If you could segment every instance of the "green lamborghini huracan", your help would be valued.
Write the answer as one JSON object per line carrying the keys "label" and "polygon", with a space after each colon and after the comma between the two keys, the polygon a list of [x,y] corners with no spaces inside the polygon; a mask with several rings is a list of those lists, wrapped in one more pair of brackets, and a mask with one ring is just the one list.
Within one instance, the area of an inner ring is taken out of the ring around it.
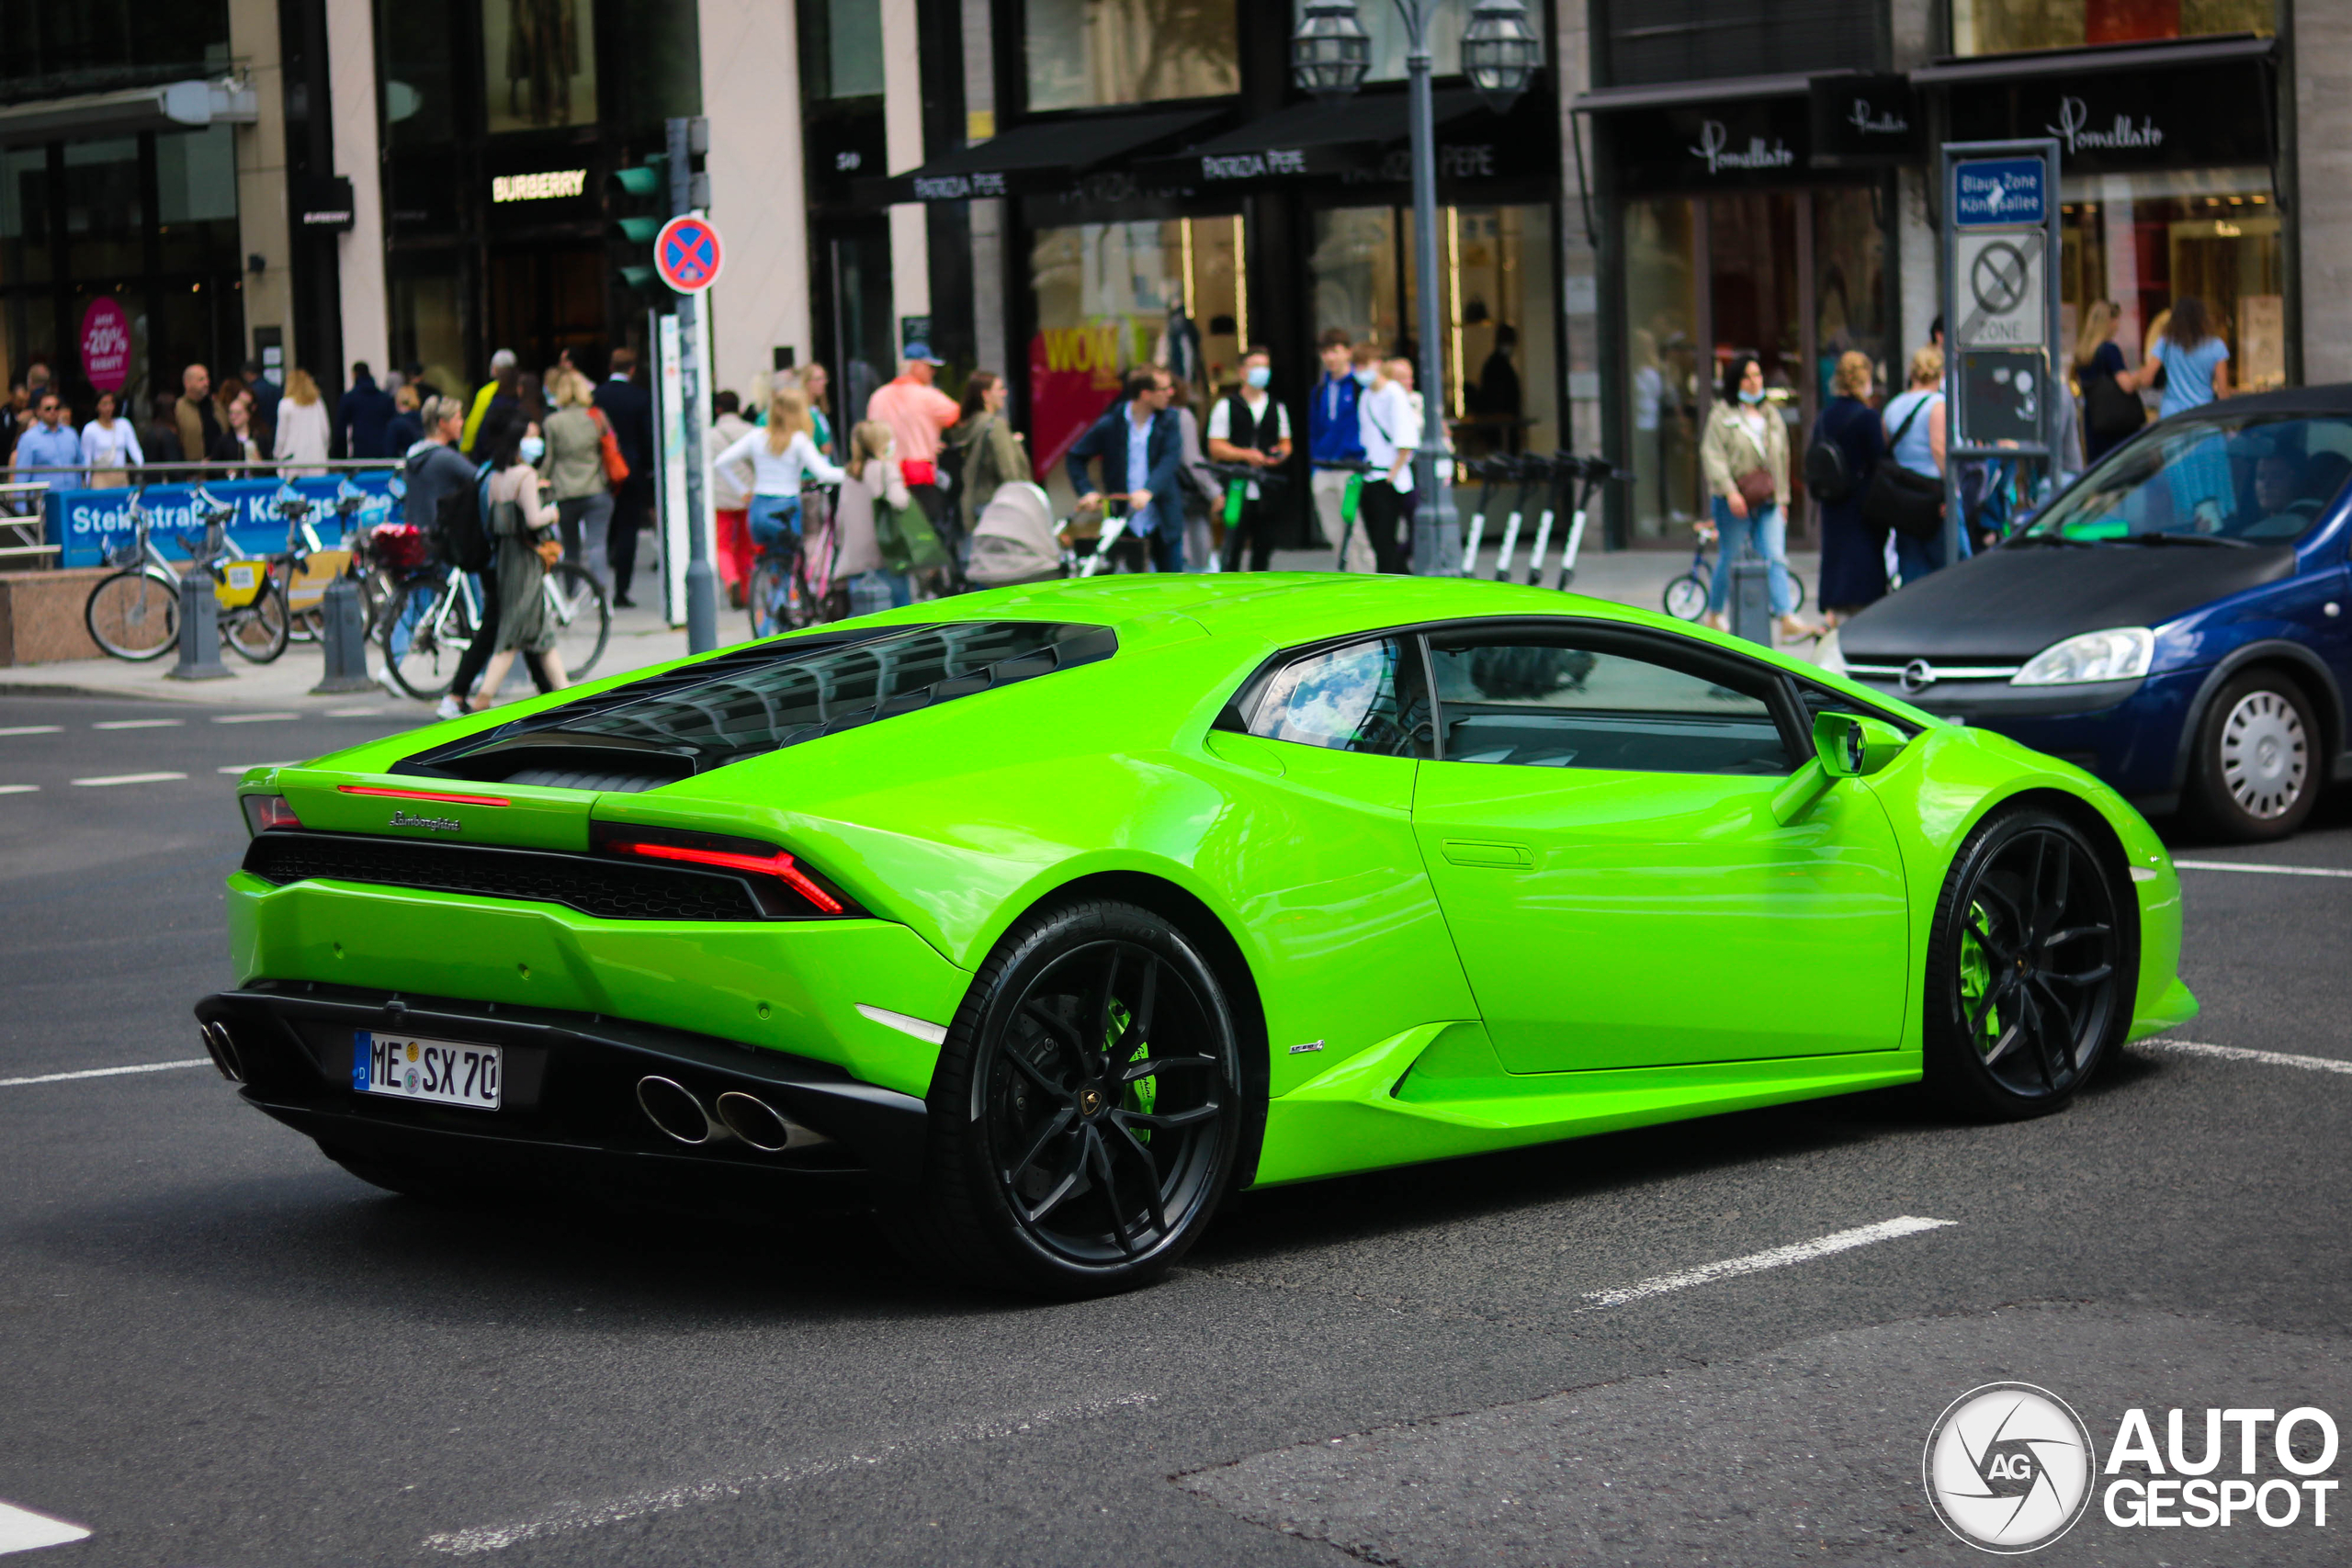
{"label": "green lamborghini huracan", "polygon": [[2061,1108],[2124,1040],[2177,1026],[2196,1006],[2177,976],[2181,894],[2168,855],[2141,817],[2086,773],[1994,735],[1948,724],[1790,658],[1648,614],[1531,588],[1386,576],[1123,576],[956,597],[677,662],[243,779],[250,849],[227,885],[237,987],[198,1004],[206,1045],[247,1100],[377,1185],[455,1199],[522,1185],[705,1195],[839,1184],[880,1205],[912,1255],[978,1280],[1072,1295],[1140,1283],[1182,1257],[1230,1191],[1918,1080],[1968,1115],[2017,1118]]}

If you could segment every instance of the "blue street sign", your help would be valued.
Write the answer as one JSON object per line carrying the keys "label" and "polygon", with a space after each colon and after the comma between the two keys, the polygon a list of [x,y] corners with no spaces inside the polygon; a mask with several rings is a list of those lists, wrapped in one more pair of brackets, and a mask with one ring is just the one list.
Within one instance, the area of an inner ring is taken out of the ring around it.
{"label": "blue street sign", "polygon": [[1955,227],[2037,226],[2046,221],[2047,197],[2044,162],[2038,156],[1967,161],[1954,164],[1952,216]]}

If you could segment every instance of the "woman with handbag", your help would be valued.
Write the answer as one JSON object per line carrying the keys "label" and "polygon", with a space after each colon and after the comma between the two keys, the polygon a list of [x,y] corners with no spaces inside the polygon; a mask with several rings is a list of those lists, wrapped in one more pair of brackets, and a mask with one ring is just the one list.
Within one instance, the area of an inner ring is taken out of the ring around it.
{"label": "woman with handbag", "polygon": [[1710,626],[1724,630],[1732,563],[1750,544],[1768,564],[1770,611],[1783,638],[1819,637],[1821,630],[1796,618],[1785,556],[1786,512],[1790,498],[1789,446],[1784,421],[1766,404],[1764,376],[1758,359],[1739,355],[1725,365],[1721,400],[1712,408],[1702,441],[1702,463],[1713,498],[1713,526],[1720,539],[1706,620]]}
{"label": "woman with handbag", "polygon": [[1830,629],[1886,594],[1885,546],[1888,529],[1863,515],[1863,499],[1879,463],[1885,457],[1884,435],[1871,402],[1874,373],[1869,355],[1849,349],[1838,358],[1832,381],[1833,398],[1816,418],[1813,440],[1816,448],[1826,444],[1837,452],[1833,486],[1815,475],[1813,457],[1807,458],[1808,489],[1819,506],[1822,546],[1818,596],[1825,627]]}
{"label": "woman with handbag", "polygon": [[592,402],[593,389],[582,373],[560,370],[551,388],[557,409],[546,423],[544,472],[550,483],[565,553],[575,558],[609,594],[612,585],[607,558],[607,536],[614,503],[603,456],[606,427]]}
{"label": "woman with handbag", "polygon": [[484,496],[487,511],[484,521],[497,551],[494,570],[482,575],[489,608],[480,636],[492,638],[493,650],[466,707],[478,712],[493,705],[517,652],[523,653],[536,687],[545,694],[570,684],[541,587],[547,570],[561,558],[559,510],[540,500],[537,463],[546,454],[539,427],[522,419],[516,410],[495,431],[495,444],[477,439],[492,452]]}
{"label": "woman with handbag", "polygon": [[2086,462],[2095,462],[2138,431],[2145,423],[2145,408],[2133,391],[2135,382],[2115,341],[2120,312],[2111,301],[2094,301],[2086,311],[2074,351],[2074,368],[2083,401],[2082,431]]}
{"label": "woman with handbag", "polygon": [[[1931,345],[1916,350],[1909,362],[1909,389],[1888,401],[1881,415],[1892,464],[1883,463],[1865,501],[1865,515],[1887,524],[1894,533],[1899,577],[1907,585],[1945,565],[1941,496],[1946,457],[1946,422],[1943,392],[1944,358],[1941,351]],[[1902,475],[1884,471],[1899,468]]]}

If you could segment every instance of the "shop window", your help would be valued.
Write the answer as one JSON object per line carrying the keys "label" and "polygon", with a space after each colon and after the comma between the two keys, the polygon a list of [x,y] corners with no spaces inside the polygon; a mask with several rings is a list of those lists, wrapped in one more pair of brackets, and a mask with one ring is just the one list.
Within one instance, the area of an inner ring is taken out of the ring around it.
{"label": "shop window", "polygon": [[1958,55],[1989,54],[2245,32],[2269,36],[2276,30],[2276,0],[1952,0],[1953,51]]}
{"label": "shop window", "polygon": [[[1367,82],[1403,81],[1407,76],[1408,32],[1396,6],[1387,0],[1358,0],[1358,19],[1371,39],[1370,66],[1365,78]],[[1437,0],[1430,36],[1433,74],[1442,77],[1461,74],[1459,39],[1469,21],[1474,0]],[[1306,0],[1293,0],[1293,27],[1304,17]],[[1530,7],[1534,26],[1541,28],[1541,6]]]}
{"label": "shop window", "polygon": [[1629,341],[1627,398],[1629,442],[1634,478],[1631,490],[1632,531],[1636,539],[1661,540],[1698,516],[1697,424],[1708,400],[1702,378],[1712,370],[1712,355],[1702,353],[1696,270],[1696,220],[1700,204],[1683,197],[1630,200],[1625,209],[1626,318]]}
{"label": "shop window", "polygon": [[[1554,450],[1559,444],[1551,209],[1544,206],[1453,207],[1440,208],[1439,256],[1447,425],[1455,450],[1465,458],[1502,452]],[[1314,214],[1311,284],[1316,335],[1334,327],[1419,364],[1414,328],[1419,318],[1410,209],[1383,207],[1327,209]]]}
{"label": "shop window", "polygon": [[[2152,327],[2177,297],[2193,294],[2206,305],[2214,331],[2230,346],[2230,380],[2241,391],[2275,389],[2286,383],[2284,273],[2280,221],[2267,170],[2249,168],[2069,176],[2062,185],[2062,324],[2066,341],[2075,343],[2089,303],[2106,299],[2117,308],[2114,339],[2131,367],[2140,365]],[[2077,356],[2087,357],[2098,344],[2077,343]]]}
{"label": "shop window", "polygon": [[48,281],[52,272],[49,148],[38,144],[0,149],[0,285]]}
{"label": "shop window", "polygon": [[594,125],[597,121],[597,67],[594,35],[595,0],[487,0],[481,10],[487,131],[493,132]]}
{"label": "shop window", "polygon": [[460,259],[454,254],[407,254],[396,252],[390,257],[390,351],[393,361],[401,366],[423,365],[423,379],[445,394],[464,397],[471,390],[467,373],[465,301]]}
{"label": "shop window", "polygon": [[1028,108],[1034,111],[1113,106],[1235,94],[1240,86],[1236,0],[1025,0],[1024,36]]}
{"label": "shop window", "polygon": [[203,270],[219,264],[234,272],[238,245],[236,175],[232,130],[225,124],[198,131],[157,135],[155,141],[160,253],[163,268],[168,272]]}
{"label": "shop window", "polygon": [[448,0],[379,0],[377,24],[381,56],[382,106],[388,146],[395,152],[448,145],[458,136],[455,39],[460,36]]}
{"label": "shop window", "polygon": [[817,0],[800,6],[804,96],[812,101],[879,96],[884,90],[883,47],[880,6],[874,0]]}
{"label": "shop window", "polygon": [[0,73],[0,99],[10,102],[159,83],[225,68],[229,62],[229,0],[174,0],[171,5],[12,7],[8,19],[6,64]]}
{"label": "shop window", "polygon": [[1079,225],[1039,231],[1031,252],[1039,327],[1030,347],[1030,455],[1036,476],[1064,502],[1070,499],[1061,472],[1068,449],[1116,399],[1125,370],[1146,362],[1175,367],[1196,412],[1235,382],[1241,348],[1250,342],[1249,293],[1236,262],[1245,253],[1241,220],[1235,215]]}
{"label": "shop window", "polygon": [[148,216],[141,197],[138,138],[124,137],[66,143],[63,152],[64,228],[67,243],[66,268],[68,277],[77,279],[145,270],[143,237]]}

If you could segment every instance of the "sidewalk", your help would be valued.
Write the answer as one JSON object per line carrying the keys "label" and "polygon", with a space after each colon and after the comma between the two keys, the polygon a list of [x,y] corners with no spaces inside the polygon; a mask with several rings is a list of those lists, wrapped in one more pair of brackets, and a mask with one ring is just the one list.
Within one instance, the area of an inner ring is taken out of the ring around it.
{"label": "sidewalk", "polygon": [[[147,664],[104,659],[0,669],[0,694],[77,695],[302,710],[385,702],[426,709],[379,687],[370,692],[312,696],[310,690],[322,677],[322,653],[315,645],[296,643],[275,663],[255,667],[224,652],[222,663],[232,678],[195,682],[168,679],[175,662],[170,656]],[[1690,557],[1682,551],[1642,551],[1583,554],[1572,591],[1615,603],[1657,611],[1667,583],[1688,570]],[[685,632],[666,626],[656,609],[641,606],[616,612],[607,649],[590,674],[598,678],[673,660],[687,653]],[[1331,568],[1331,551],[1277,551],[1272,563],[1277,570],[1320,570]],[[721,642],[733,643],[749,635],[741,611],[722,610]],[[1818,575],[1817,555],[1792,554],[1791,568],[1810,584]],[[528,694],[529,683],[519,660],[504,688],[509,696]],[[1481,556],[1480,571],[1491,576],[1496,557],[1491,549]],[[1522,548],[1514,575],[1523,577],[1526,557]],[[379,667],[378,650],[370,647],[370,671]],[[1556,553],[1544,573],[1548,582],[1556,561]]]}
{"label": "sidewalk", "polygon": [[[144,664],[109,659],[0,668],[0,694],[72,695],[300,710],[392,703],[429,718],[430,707],[378,686],[368,691],[313,696],[310,689],[322,678],[323,652],[316,644],[294,643],[277,661],[257,667],[224,651],[220,661],[232,678],[188,682],[167,678],[176,661],[172,655]],[[616,611],[607,647],[589,675],[596,678],[680,658],[687,652],[685,631],[666,626],[656,609],[642,605]],[[518,659],[503,690],[510,698],[531,692],[527,674]],[[740,611],[722,620],[721,637],[740,640],[749,630]],[[368,650],[371,673],[380,668],[380,651],[371,644]]]}

